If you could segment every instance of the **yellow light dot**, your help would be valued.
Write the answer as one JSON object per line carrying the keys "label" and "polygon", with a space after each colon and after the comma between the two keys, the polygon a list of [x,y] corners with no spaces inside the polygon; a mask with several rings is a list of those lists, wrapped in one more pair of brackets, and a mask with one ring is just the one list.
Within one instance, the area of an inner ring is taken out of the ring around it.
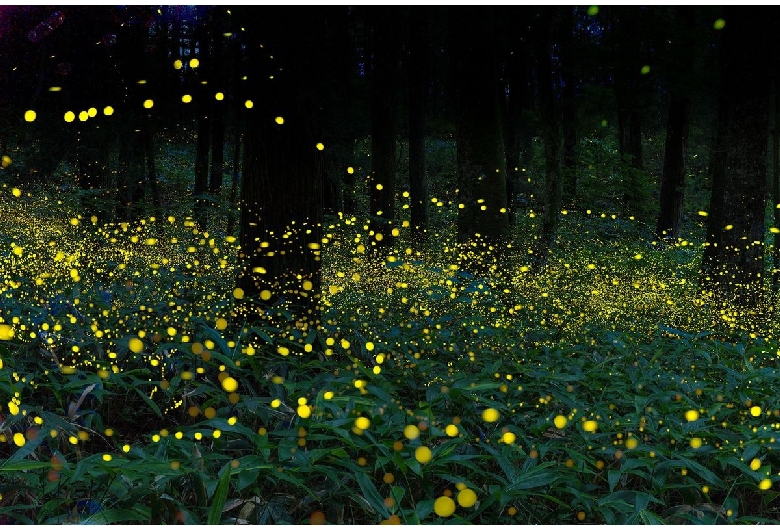
{"label": "yellow light dot", "polygon": [[758,485],[759,489],[763,490],[767,490],[771,488],[772,486],[772,482],[770,479],[766,478],[762,479]]}
{"label": "yellow light dot", "polygon": [[0,168],[1,166],[3,170],[4,169],[8,167],[12,164],[12,160],[10,156],[4,154],[0,160]]}
{"label": "yellow light dot", "polygon": [[183,63],[180,59],[176,59],[173,63],[173,65],[174,69],[178,70],[182,68],[183,64]]}
{"label": "yellow light dot", "polygon": [[317,150],[321,150],[320,151],[324,150],[324,144],[320,142],[321,143],[317,143],[316,146]]}
{"label": "yellow light dot", "polygon": [[369,428],[370,426],[370,421],[368,418],[364,417],[360,417],[356,419],[355,424],[359,429],[365,430]]}
{"label": "yellow light dot", "polygon": [[92,107],[87,110],[88,117],[95,117],[97,114],[97,109],[93,107]]}
{"label": "yellow light dot", "polygon": [[284,124],[284,118],[280,116],[278,116],[275,118],[275,122],[280,125]]}
{"label": "yellow light dot", "polygon": [[244,295],[244,290],[240,288],[236,288],[235,290],[234,288],[233,294],[234,298],[239,299],[243,299]]}
{"label": "yellow light dot", "polygon": [[245,105],[246,108],[249,109],[253,108],[253,104],[252,100],[246,100]]}
{"label": "yellow light dot", "polygon": [[496,409],[492,408],[487,408],[482,413],[482,417],[483,421],[492,423],[498,421],[500,414]]}
{"label": "yellow light dot", "polygon": [[690,422],[691,422],[695,421],[699,419],[699,415],[698,411],[692,409],[685,412],[685,419]]}
{"label": "yellow light dot", "polygon": [[750,466],[751,470],[756,471],[761,467],[761,461],[759,458],[755,458],[751,461]]}
{"label": "yellow light dot", "polygon": [[434,511],[438,516],[443,517],[449,517],[455,512],[456,508],[455,502],[449,497],[445,496],[440,496],[435,500],[434,505]]}
{"label": "yellow light dot", "polygon": [[236,380],[229,376],[223,379],[221,383],[224,390],[228,392],[234,392],[238,389],[238,384]]}
{"label": "yellow light dot", "polygon": [[181,101],[184,103],[190,103],[192,100],[193,99],[191,95],[187,94],[186,94],[182,96]]}
{"label": "yellow light dot", "polygon": [[432,451],[428,447],[424,446],[420,446],[415,449],[415,459],[420,463],[424,464],[429,462],[432,458]]}
{"label": "yellow light dot", "polygon": [[128,348],[134,353],[141,353],[144,349],[144,345],[142,341],[136,337],[132,337],[128,342]]}
{"label": "yellow light dot", "polygon": [[107,106],[103,108],[104,115],[109,116],[113,115],[114,111],[113,107],[109,106]]}
{"label": "yellow light dot", "polygon": [[598,428],[598,423],[594,420],[588,420],[583,423],[583,430],[587,432],[595,432]]}
{"label": "yellow light dot", "polygon": [[759,417],[762,413],[762,410],[760,406],[754,406],[750,408],[750,412],[751,416],[755,417]]}
{"label": "yellow light dot", "polygon": [[227,328],[227,323],[226,319],[222,318],[218,318],[216,321],[215,325],[216,329],[221,331]]}
{"label": "yellow light dot", "polygon": [[458,428],[455,424],[450,424],[445,427],[445,432],[448,436],[453,437],[458,436],[459,432]]}
{"label": "yellow light dot", "polygon": [[299,405],[297,408],[297,414],[302,418],[307,418],[311,416],[311,408],[307,405]]}
{"label": "yellow light dot", "polygon": [[64,115],[64,120],[69,123],[74,121],[76,116],[75,115],[72,111],[67,111]]}
{"label": "yellow light dot", "polygon": [[270,299],[272,295],[270,291],[268,290],[264,290],[260,292],[260,296],[261,300],[266,301]]}
{"label": "yellow light dot", "polygon": [[466,488],[460,491],[457,496],[457,502],[461,507],[469,508],[475,505],[477,500],[477,496],[473,490]]}
{"label": "yellow light dot", "polygon": [[726,23],[724,19],[720,18],[713,23],[713,28],[716,30],[720,30],[724,28]]}
{"label": "yellow light dot", "polygon": [[273,408],[277,408],[281,405],[281,401],[278,399],[274,399],[273,401],[272,399],[271,406]]}
{"label": "yellow light dot", "polygon": [[12,326],[8,324],[0,324],[0,340],[11,340],[14,335],[14,330]]}
{"label": "yellow light dot", "polygon": [[189,63],[189,66],[192,68],[197,68],[199,65],[199,59],[195,58],[192,58]]}
{"label": "yellow light dot", "polygon": [[34,122],[37,116],[36,112],[33,110],[27,110],[24,115],[24,120],[27,122]]}
{"label": "yellow light dot", "polygon": [[415,425],[407,425],[404,429],[404,435],[407,439],[411,440],[419,438],[420,433],[419,428]]}
{"label": "yellow light dot", "polygon": [[224,93],[220,92],[217,92],[215,95],[215,99],[218,101],[220,101],[224,100]]}
{"label": "yellow light dot", "polygon": [[562,429],[567,425],[568,421],[567,417],[562,415],[557,415],[554,419],[554,424],[558,429]]}
{"label": "yellow light dot", "polygon": [[154,104],[153,100],[149,99],[146,99],[143,104],[144,108],[149,109],[151,109],[152,108]]}
{"label": "yellow light dot", "polygon": [[650,66],[648,65],[643,65],[641,68],[640,73],[643,75],[648,74],[650,71]]}
{"label": "yellow light dot", "polygon": [[511,444],[515,442],[516,440],[516,435],[511,432],[507,432],[503,434],[501,441],[506,444]]}
{"label": "yellow light dot", "polygon": [[112,460],[112,455],[108,454],[103,454],[102,457],[103,460],[107,462],[108,462]]}
{"label": "yellow light dot", "polygon": [[699,449],[702,445],[702,439],[698,437],[695,437],[690,440],[690,446],[694,449]]}
{"label": "yellow light dot", "polygon": [[23,447],[24,446],[26,442],[25,438],[23,434],[19,432],[18,432],[13,435],[13,441],[15,445],[19,447]]}

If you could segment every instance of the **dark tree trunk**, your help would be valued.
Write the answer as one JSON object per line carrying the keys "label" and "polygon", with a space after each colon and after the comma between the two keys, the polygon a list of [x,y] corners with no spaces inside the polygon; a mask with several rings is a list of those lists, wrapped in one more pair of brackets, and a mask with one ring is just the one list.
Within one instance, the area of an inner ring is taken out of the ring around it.
{"label": "dark tree trunk", "polygon": [[421,7],[410,11],[410,31],[408,73],[409,91],[409,168],[411,224],[413,231],[419,235],[425,234],[428,224],[428,187],[425,154],[425,133],[428,62],[428,21],[426,7]]}
{"label": "dark tree trunk", "polygon": [[[218,198],[221,192],[223,182],[224,160],[225,126],[224,116],[226,104],[225,95],[225,70],[224,65],[226,60],[223,43],[223,7],[215,7],[213,13],[213,31],[209,87],[209,97],[212,103],[211,122],[211,168],[209,184],[209,192],[213,197]],[[216,97],[217,92],[223,95],[221,100]]]}
{"label": "dark tree trunk", "polygon": [[503,249],[502,241],[508,236],[508,224],[506,188],[506,171],[501,120],[501,102],[499,98],[498,79],[493,42],[492,10],[484,7],[459,7],[450,9],[450,38],[453,78],[456,91],[456,128],[458,183],[458,241],[466,242],[479,235],[484,241],[486,255],[489,247],[499,250]]}
{"label": "dark tree trunk", "polygon": [[[322,77],[322,53],[318,44],[322,37],[323,9],[311,9],[305,16],[288,8],[276,8],[261,15],[250,9],[240,11],[253,39],[247,49],[250,73],[249,99],[255,103],[247,112],[243,165],[240,241],[244,262],[239,281],[246,297],[290,311],[306,327],[315,327],[319,321],[320,280],[323,209],[323,151],[315,146],[321,142],[318,114],[322,92],[317,84]],[[239,309],[250,322],[262,318],[267,313],[248,302]],[[269,80],[269,72],[274,72],[274,80]],[[283,123],[278,123],[275,117],[283,117]]]}
{"label": "dark tree trunk", "polygon": [[712,192],[705,247],[702,264],[702,284],[722,303],[734,303],[752,313],[762,314],[763,306],[763,287],[765,216],[767,184],[767,138],[769,122],[769,98],[771,91],[771,73],[766,67],[764,55],[774,53],[770,18],[761,11],[728,8],[721,53],[721,84],[719,100],[719,120],[712,165]]}
{"label": "dark tree trunk", "polygon": [[395,215],[396,154],[397,128],[397,72],[398,56],[397,27],[395,23],[394,8],[382,7],[370,7],[369,18],[373,33],[374,61],[371,84],[371,149],[372,167],[370,183],[370,214],[374,220],[372,227],[375,234],[372,244],[381,248],[391,244],[390,232]]}
{"label": "dark tree trunk", "polygon": [[773,131],[772,138],[772,180],[773,214],[774,227],[773,231],[773,254],[772,287],[775,298],[775,308],[777,305],[777,298],[780,287],[780,234],[780,200],[780,90],[778,90],[779,81],[775,79],[774,96]]}
{"label": "dark tree trunk", "polygon": [[574,59],[574,15],[573,8],[563,7],[561,11],[560,42],[559,53],[562,83],[561,92],[562,129],[563,139],[563,196],[568,204],[574,204],[576,198],[578,177],[577,173],[578,155],[576,86],[578,82],[576,74],[576,67]]}
{"label": "dark tree trunk", "polygon": [[678,238],[682,222],[684,199],[686,162],[687,156],[687,145],[691,119],[691,101],[685,97],[673,95],[670,102],[667,126],[664,161],[660,195],[660,211],[656,229],[656,235],[659,239],[674,241]]}
{"label": "dark tree trunk", "polygon": [[527,26],[523,21],[532,15],[530,9],[513,6],[507,10],[509,48],[506,66],[506,80],[508,90],[503,107],[504,114],[502,121],[507,173],[506,180],[508,220],[512,226],[516,223],[517,198],[519,193],[526,188],[527,171],[532,155],[532,133],[528,122],[532,101],[532,92],[531,88],[529,36],[525,30]]}
{"label": "dark tree trunk", "polygon": [[542,14],[539,21],[540,34],[536,40],[537,44],[535,51],[539,82],[539,98],[541,110],[542,131],[545,147],[545,206],[540,235],[534,253],[540,267],[546,263],[548,252],[554,247],[562,201],[563,175],[561,163],[561,140],[557,115],[550,47],[554,21],[553,7],[542,8]]}
{"label": "dark tree trunk", "polygon": [[[201,83],[208,80],[208,75],[202,75],[204,71],[199,68],[197,72],[198,83],[196,91],[197,119],[197,134],[194,173],[195,177],[193,193],[194,197],[194,218],[201,230],[206,228],[208,211],[210,202],[207,198],[209,179],[209,159],[211,120],[209,115],[210,108],[209,85]],[[197,40],[200,51],[200,59],[202,63],[208,64],[208,53],[210,33],[205,25],[196,32],[193,40]],[[194,42],[191,47],[195,47]]]}

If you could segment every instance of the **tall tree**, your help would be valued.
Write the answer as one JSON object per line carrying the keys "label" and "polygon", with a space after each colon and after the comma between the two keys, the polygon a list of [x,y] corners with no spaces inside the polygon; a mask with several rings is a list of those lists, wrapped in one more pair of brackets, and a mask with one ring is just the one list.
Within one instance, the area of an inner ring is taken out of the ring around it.
{"label": "tall tree", "polygon": [[765,211],[767,187],[767,142],[772,74],[766,67],[765,56],[776,52],[772,26],[777,20],[772,11],[726,8],[721,53],[721,77],[717,134],[711,163],[712,191],[707,228],[707,235],[702,263],[702,284],[722,302],[732,302],[751,311],[761,311],[763,299],[762,279],[764,266]]}
{"label": "tall tree", "polygon": [[554,7],[543,7],[538,22],[538,33],[536,41],[535,56],[539,80],[539,92],[542,126],[542,134],[545,146],[545,206],[540,235],[534,253],[539,265],[543,265],[546,261],[548,251],[554,246],[562,202],[563,176],[561,153],[561,139],[559,123],[556,110],[556,95],[554,91],[553,71],[551,51],[555,20]]}
{"label": "tall tree", "polygon": [[531,42],[529,31],[532,8],[525,6],[511,6],[504,11],[507,25],[506,31],[508,44],[505,69],[505,95],[503,108],[502,131],[505,146],[506,170],[507,207],[509,223],[513,225],[516,220],[517,196],[524,187],[533,153],[533,132],[529,122],[533,103]]}
{"label": "tall tree", "polygon": [[563,147],[562,154],[563,178],[563,196],[568,203],[573,204],[577,194],[578,146],[577,123],[577,108],[576,89],[578,81],[576,56],[575,51],[575,16],[576,8],[562,7],[559,11],[559,21],[558,33],[559,37],[560,83],[561,87],[560,98]]}
{"label": "tall tree", "polygon": [[450,9],[450,33],[451,61],[456,97],[456,129],[458,184],[458,240],[465,243],[478,235],[485,240],[485,252],[490,248],[501,250],[508,231],[506,171],[502,133],[500,91],[498,87],[498,74],[493,39],[494,31],[491,8],[458,6]]}
{"label": "tall tree", "polygon": [[370,214],[373,218],[374,244],[379,247],[388,246],[391,241],[390,233],[395,214],[396,163],[397,123],[397,101],[398,50],[397,9],[390,7],[383,6],[369,8],[368,13],[369,24],[373,30],[373,46],[374,58],[371,82],[371,152],[372,164],[370,186]]}
{"label": "tall tree", "polygon": [[208,96],[212,104],[211,115],[211,162],[209,184],[208,188],[211,196],[219,197],[223,183],[226,103],[225,98],[225,75],[226,71],[225,64],[228,59],[224,51],[224,7],[216,7],[211,11],[213,33],[209,67],[210,75]]}
{"label": "tall tree", "polygon": [[688,140],[691,122],[692,107],[690,79],[694,65],[693,57],[697,53],[693,36],[695,29],[695,10],[691,7],[675,7],[671,11],[668,23],[675,31],[670,31],[667,40],[669,52],[666,57],[672,57],[675,64],[669,64],[670,92],[663,170],[660,194],[660,209],[656,229],[656,236],[660,239],[668,239],[674,241],[678,238],[683,216],[685,180]]}
{"label": "tall tree", "polygon": [[409,116],[409,167],[411,227],[418,234],[424,234],[428,224],[428,188],[425,153],[425,126],[427,111],[428,41],[428,20],[426,7],[410,9],[409,56],[408,66]]}
{"label": "tall tree", "polygon": [[[249,8],[241,12],[241,19],[250,30],[246,52],[250,69],[248,73],[249,93],[244,148],[240,237],[243,266],[239,281],[246,297],[258,298],[292,311],[303,326],[316,325],[319,319],[318,305],[321,285],[320,247],[322,243],[323,197],[323,146],[319,122],[319,98],[323,95],[317,82],[323,75],[320,41],[322,37],[324,12],[321,8],[307,10],[303,16],[297,9],[277,7],[260,11]],[[241,310],[250,321],[261,318],[266,312],[246,303]]]}
{"label": "tall tree", "polygon": [[[191,57],[188,66],[195,71],[192,75],[197,77],[197,83],[194,88],[197,108],[197,133],[194,172],[195,177],[193,193],[194,197],[194,217],[200,228],[205,229],[207,221],[207,214],[209,202],[207,198],[209,179],[209,158],[211,125],[210,114],[211,106],[209,94],[211,90],[207,73],[210,61],[209,52],[212,33],[210,26],[201,18],[201,23],[197,25],[191,37]],[[196,44],[199,52],[196,57],[195,49]],[[199,67],[202,62],[204,68]]]}

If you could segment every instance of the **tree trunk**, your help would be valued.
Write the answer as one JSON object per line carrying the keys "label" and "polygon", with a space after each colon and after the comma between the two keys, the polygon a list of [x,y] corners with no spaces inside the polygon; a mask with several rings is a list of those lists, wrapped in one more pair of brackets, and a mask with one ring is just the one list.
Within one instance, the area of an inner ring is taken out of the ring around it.
{"label": "tree trunk", "polygon": [[[288,310],[304,327],[315,327],[319,321],[320,281],[323,210],[323,155],[318,115],[322,93],[317,83],[324,73],[320,71],[323,57],[318,45],[321,35],[322,10],[313,9],[303,16],[296,10],[280,7],[259,14],[250,8],[241,12],[253,38],[248,47],[250,98],[255,104],[247,113],[244,146],[240,241],[244,262],[239,284],[247,298],[275,306],[277,316]],[[266,311],[250,302],[238,308],[250,322],[265,317]],[[269,79],[268,71],[275,72],[274,79]],[[283,123],[277,122],[276,117],[283,117]]]}
{"label": "tree trunk", "polygon": [[409,167],[411,226],[416,235],[424,235],[428,225],[428,187],[425,154],[425,132],[428,62],[428,21],[426,7],[421,7],[410,11],[410,32],[408,74],[409,90]]}
{"label": "tree trunk", "polygon": [[561,67],[561,98],[563,145],[563,196],[568,204],[574,204],[577,196],[577,185],[578,177],[577,173],[578,155],[577,114],[576,86],[578,81],[576,77],[576,68],[574,58],[574,17],[573,8],[564,6],[561,10],[560,45],[559,54]]}
{"label": "tree trunk", "polygon": [[[225,82],[225,70],[224,66],[226,58],[223,52],[224,46],[222,7],[215,7],[213,13],[213,31],[210,73],[208,96],[212,103],[211,122],[211,167],[209,185],[209,194],[216,198],[220,195],[223,182],[224,160],[225,126],[224,116],[225,110]],[[216,94],[221,93],[224,99],[217,99]]]}
{"label": "tree trunk", "polygon": [[676,241],[679,235],[683,215],[687,145],[691,119],[691,101],[686,97],[673,95],[670,102],[667,126],[663,172],[660,193],[660,211],[656,229],[656,236],[662,240]]}
{"label": "tree trunk", "polygon": [[763,288],[765,213],[767,185],[767,141],[772,73],[766,69],[765,55],[774,51],[768,19],[762,11],[728,8],[727,25],[724,30],[721,52],[721,84],[719,100],[719,120],[712,165],[712,192],[705,247],[702,263],[702,276],[704,288],[712,292],[720,303],[733,303],[751,313],[761,313],[763,309]]}
{"label": "tree trunk", "polygon": [[[200,229],[205,230],[207,222],[207,217],[209,202],[206,197],[208,191],[209,177],[209,159],[211,122],[209,114],[210,108],[209,85],[201,83],[208,80],[208,76],[203,74],[203,70],[198,69],[197,74],[198,85],[196,90],[197,120],[197,134],[194,173],[195,177],[193,194],[194,198],[194,218]],[[200,59],[203,64],[208,64],[209,31],[204,25],[194,34],[200,53]]]}
{"label": "tree trunk", "polygon": [[381,248],[391,244],[390,232],[395,215],[396,149],[397,133],[397,91],[396,87],[397,67],[397,28],[394,22],[393,8],[379,7],[371,7],[369,12],[371,24],[374,31],[374,66],[371,83],[371,149],[372,167],[370,183],[370,214],[373,218],[372,227],[374,234],[372,245]]}
{"label": "tree trunk", "polygon": [[497,71],[492,37],[493,31],[491,10],[485,7],[453,7],[450,11],[450,37],[453,78],[456,91],[456,127],[458,186],[458,209],[457,229],[459,242],[482,238],[486,254],[490,254],[489,249],[501,250],[509,228],[507,211],[506,174]]}
{"label": "tree trunk", "polygon": [[527,172],[532,156],[532,132],[528,122],[532,101],[529,48],[528,43],[529,39],[523,21],[531,16],[530,8],[521,8],[517,6],[510,6],[507,11],[509,48],[506,66],[506,80],[508,90],[503,107],[504,113],[502,123],[506,162],[506,184],[508,219],[510,226],[516,223],[517,198],[519,193],[527,187]]}
{"label": "tree trunk", "polygon": [[545,205],[540,236],[534,254],[540,268],[546,263],[549,251],[554,247],[562,201],[563,175],[561,163],[561,141],[556,110],[556,103],[550,50],[554,19],[552,7],[544,7],[539,21],[541,33],[537,39],[536,60],[539,82],[539,96],[541,111],[542,131],[545,147]]}
{"label": "tree trunk", "polygon": [[776,79],[775,83],[774,94],[773,134],[772,137],[772,159],[773,163],[772,172],[773,216],[774,225],[773,236],[773,255],[772,286],[775,297],[775,306],[777,306],[777,298],[780,287],[780,234],[780,201],[780,90],[777,89],[780,84]]}

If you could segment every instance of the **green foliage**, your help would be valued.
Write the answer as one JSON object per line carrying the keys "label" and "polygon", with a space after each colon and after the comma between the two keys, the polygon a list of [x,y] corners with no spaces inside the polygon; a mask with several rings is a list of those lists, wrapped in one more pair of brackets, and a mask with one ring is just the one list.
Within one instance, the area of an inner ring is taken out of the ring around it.
{"label": "green foliage", "polygon": [[[700,258],[700,219],[688,224],[685,238],[666,248],[651,243],[651,228],[611,208],[566,212],[545,270],[537,271],[524,245],[538,232],[539,217],[531,208],[521,212],[514,236],[518,249],[478,278],[458,266],[476,247],[456,245],[452,228],[455,197],[443,193],[432,207],[432,235],[423,248],[402,229],[384,258],[371,257],[365,224],[335,217],[327,221],[323,265],[322,324],[316,329],[283,322],[246,324],[234,310],[241,297],[233,291],[238,252],[234,238],[198,231],[182,208],[169,218],[114,224],[77,217],[77,199],[50,200],[42,191],[17,193],[2,188],[0,327],[0,519],[16,523],[306,523],[321,519],[338,524],[388,522],[505,524],[737,522],[754,523],[776,519],[777,417],[780,413],[777,344],[763,321],[712,306],[694,282]],[[450,515],[439,498],[464,493]],[[594,173],[610,164],[594,159]],[[446,166],[446,141],[438,154]],[[594,146],[591,155],[610,153]]]}

